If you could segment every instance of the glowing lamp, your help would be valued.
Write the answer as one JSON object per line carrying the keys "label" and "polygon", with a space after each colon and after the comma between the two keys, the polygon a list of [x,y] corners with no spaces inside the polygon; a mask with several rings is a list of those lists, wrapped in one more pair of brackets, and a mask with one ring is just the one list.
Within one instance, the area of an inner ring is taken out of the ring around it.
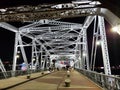
{"label": "glowing lamp", "polygon": [[116,32],[120,35],[120,25],[117,25],[111,29],[113,30],[111,31]]}
{"label": "glowing lamp", "polygon": [[100,45],[100,41],[98,41],[97,40],[96,45]]}
{"label": "glowing lamp", "polygon": [[112,28],[112,30],[113,32],[117,32],[118,31],[118,27],[116,26]]}

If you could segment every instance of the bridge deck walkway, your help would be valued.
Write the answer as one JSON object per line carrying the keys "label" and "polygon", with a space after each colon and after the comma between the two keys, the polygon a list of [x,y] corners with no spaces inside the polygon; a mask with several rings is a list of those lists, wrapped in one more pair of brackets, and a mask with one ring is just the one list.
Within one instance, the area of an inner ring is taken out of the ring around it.
{"label": "bridge deck walkway", "polygon": [[47,75],[42,75],[43,74],[39,73],[32,74],[30,79],[25,78],[28,76],[20,76],[7,79],[1,80],[0,81],[0,90],[103,90],[103,89],[87,78],[75,70],[70,72],[70,77],[69,77],[71,81],[70,87],[65,87],[65,83],[64,82],[67,77],[68,79],[66,72],[67,71],[59,71],[48,74],[46,73],[48,72],[44,73]]}

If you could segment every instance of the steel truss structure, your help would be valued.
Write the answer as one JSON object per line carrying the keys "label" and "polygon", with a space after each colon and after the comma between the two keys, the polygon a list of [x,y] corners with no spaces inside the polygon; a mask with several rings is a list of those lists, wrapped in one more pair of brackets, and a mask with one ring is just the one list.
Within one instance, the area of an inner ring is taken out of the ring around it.
{"label": "steel truss structure", "polygon": [[[35,67],[35,68],[39,67],[40,69],[44,69],[49,67],[49,63],[51,63],[50,58],[51,55],[67,55],[65,56],[70,55],[76,57],[74,58],[75,62],[74,63],[76,68],[78,68],[90,70],[94,70],[94,68],[96,57],[96,49],[97,47],[96,42],[98,41],[98,37],[100,37],[100,42],[103,58],[103,59],[105,74],[109,75],[111,72],[109,59],[107,42],[106,35],[104,20],[104,16],[106,20],[113,25],[114,25],[118,24],[119,20],[119,18],[111,12],[109,10],[102,8],[95,7],[101,3],[97,1],[92,1],[86,0],[84,1],[74,2],[70,3],[54,5],[38,6],[24,6],[16,7],[1,9],[0,17],[0,21],[4,21],[0,23],[0,27],[2,27],[11,31],[15,32],[16,35],[15,38],[14,55],[13,60],[13,71],[17,70],[16,69],[17,60],[17,56],[19,50],[21,54],[25,63],[26,63],[28,69],[30,69],[30,65]],[[67,22],[61,21],[61,18],[77,17],[81,17],[79,16],[86,16],[86,18],[83,23],[79,23]],[[92,51],[89,51],[88,42],[89,42],[87,32],[89,32],[88,29],[90,27],[91,23],[94,23],[93,32],[93,36]],[[30,22],[30,24],[17,28],[7,23],[4,23],[7,21],[15,21]],[[28,56],[31,56],[29,61],[26,54],[27,52],[31,52],[32,53]],[[30,47],[29,51],[24,50],[26,47]],[[114,17],[114,21],[112,21],[111,16]],[[91,56],[89,56],[89,53],[91,53]]]}

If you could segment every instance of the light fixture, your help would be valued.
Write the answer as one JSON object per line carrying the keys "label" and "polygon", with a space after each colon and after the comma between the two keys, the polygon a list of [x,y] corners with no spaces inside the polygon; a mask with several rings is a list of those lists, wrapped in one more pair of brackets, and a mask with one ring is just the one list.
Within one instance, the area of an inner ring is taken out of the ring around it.
{"label": "light fixture", "polygon": [[21,57],[17,54],[16,57],[17,58]]}
{"label": "light fixture", "polygon": [[117,25],[113,27],[112,30],[113,32],[117,32],[120,36],[120,25]]}
{"label": "light fixture", "polygon": [[101,42],[99,39],[97,42],[96,40],[96,45],[100,45],[100,41]]}
{"label": "light fixture", "polygon": [[31,59],[34,61],[35,61],[35,58]]}
{"label": "light fixture", "polygon": [[118,28],[117,26],[113,27],[112,30],[113,32],[117,32]]}
{"label": "light fixture", "polygon": [[86,55],[86,53],[84,51],[83,54],[84,58]]}
{"label": "light fixture", "polygon": [[18,55],[20,52],[21,51],[17,51]]}

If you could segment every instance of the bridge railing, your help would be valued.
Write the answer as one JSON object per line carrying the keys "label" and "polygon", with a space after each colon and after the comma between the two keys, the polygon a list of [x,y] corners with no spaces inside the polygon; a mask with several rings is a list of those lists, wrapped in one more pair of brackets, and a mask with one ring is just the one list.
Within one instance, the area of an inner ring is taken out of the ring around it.
{"label": "bridge railing", "polygon": [[76,70],[89,78],[103,88],[107,90],[120,90],[120,77],[115,76],[111,75],[106,75],[102,73],[99,73],[92,71],[85,70],[79,69]]}
{"label": "bridge railing", "polygon": [[20,70],[15,70],[17,71],[7,71],[4,73],[7,73],[7,76],[5,78],[3,74],[4,72],[0,72],[0,79],[3,79],[13,77],[12,73],[13,74],[14,72],[14,76],[18,76],[27,75],[32,73],[41,72],[41,70],[28,70],[24,71]]}

